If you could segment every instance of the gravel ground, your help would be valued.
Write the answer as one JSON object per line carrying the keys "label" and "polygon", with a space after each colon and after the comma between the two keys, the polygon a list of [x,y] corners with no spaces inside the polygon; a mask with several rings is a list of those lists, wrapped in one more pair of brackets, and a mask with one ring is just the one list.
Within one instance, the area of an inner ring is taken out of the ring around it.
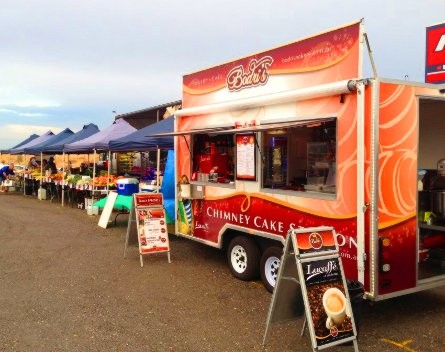
{"label": "gravel ground", "polygon": [[[311,351],[309,336],[299,337],[303,319],[272,326],[266,349],[261,346],[271,297],[259,281],[251,282],[238,281],[231,276],[223,252],[191,241],[171,236],[171,264],[168,263],[166,254],[144,256],[144,267],[140,268],[137,247],[132,246],[127,251],[127,258],[123,258],[127,218],[119,215],[117,224],[104,229],[97,226],[98,216],[87,216],[85,211],[17,194],[0,193],[0,351],[269,351]],[[445,289],[437,289],[363,307],[359,344],[361,351],[443,351],[445,344],[442,325],[445,320]],[[351,347],[337,347],[331,351],[353,350]]]}

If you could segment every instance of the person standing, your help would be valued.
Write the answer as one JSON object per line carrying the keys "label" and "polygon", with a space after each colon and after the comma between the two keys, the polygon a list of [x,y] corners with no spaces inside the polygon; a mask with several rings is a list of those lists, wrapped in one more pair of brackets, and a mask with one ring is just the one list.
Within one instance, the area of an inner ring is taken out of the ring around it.
{"label": "person standing", "polygon": [[37,169],[39,166],[39,164],[37,162],[35,157],[31,157],[28,164],[28,169],[31,170]]}
{"label": "person standing", "polygon": [[57,174],[57,168],[53,157],[50,157],[48,162],[46,166],[45,167],[45,171],[48,170],[50,170],[50,173],[53,174]]}

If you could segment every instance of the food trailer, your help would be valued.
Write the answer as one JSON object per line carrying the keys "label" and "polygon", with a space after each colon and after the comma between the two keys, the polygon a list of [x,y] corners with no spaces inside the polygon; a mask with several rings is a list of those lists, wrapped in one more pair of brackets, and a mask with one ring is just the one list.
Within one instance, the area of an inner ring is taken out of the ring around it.
{"label": "food trailer", "polygon": [[[384,79],[377,75],[363,23],[357,21],[304,39],[183,76],[183,108],[175,113],[175,142],[178,189],[176,234],[210,246],[227,250],[228,264],[234,276],[242,280],[261,278],[268,290],[273,290],[287,233],[290,229],[329,226],[334,227],[346,278],[363,282],[367,299],[380,300],[438,286],[445,284],[445,185],[436,187],[445,173],[445,86]],[[363,78],[362,70],[365,53],[375,71],[373,77]]]}

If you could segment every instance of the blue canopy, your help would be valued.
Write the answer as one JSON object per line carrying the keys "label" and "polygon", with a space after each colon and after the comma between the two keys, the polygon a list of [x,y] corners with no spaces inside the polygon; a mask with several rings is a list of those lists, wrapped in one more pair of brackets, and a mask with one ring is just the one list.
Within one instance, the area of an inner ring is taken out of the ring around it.
{"label": "blue canopy", "polygon": [[24,149],[24,153],[27,154],[37,154],[43,152],[43,148],[54,143],[56,143],[74,134],[74,132],[68,128],[67,128],[63,130],[63,131],[56,135],[54,135],[50,138],[38,144],[31,147],[25,148]]}
{"label": "blue canopy", "polygon": [[52,131],[47,131],[47,132],[40,136],[32,140],[31,141],[16,148],[12,148],[10,151],[10,154],[24,154],[26,148],[30,148],[43,142],[55,135]]}
{"label": "blue canopy", "polygon": [[5,150],[1,150],[2,153],[9,153],[11,149],[19,148],[21,146],[26,144],[39,137],[40,136],[36,134],[32,134],[26,139],[15,146],[9,149]]}
{"label": "blue canopy", "polygon": [[137,131],[118,139],[110,140],[109,145],[109,149],[112,151],[140,151],[152,149],[173,149],[174,145],[174,136],[150,136],[159,133],[166,133],[174,131],[174,116],[170,116],[170,117],[153,124],[147,126]]}
{"label": "blue canopy", "polygon": [[114,121],[112,125],[107,128],[80,141],[75,142],[64,145],[64,153],[88,153],[94,150],[99,151],[107,151],[109,147],[108,146],[110,140],[119,138],[127,135],[137,130],[123,119],[119,119]]}
{"label": "blue canopy", "polygon": [[66,144],[77,142],[89,137],[95,133],[100,132],[98,126],[92,123],[88,124],[89,125],[84,125],[82,129],[76,133],[70,135],[66,138],[60,141],[55,142],[48,145],[43,148],[43,152],[47,154],[61,154],[63,151]]}

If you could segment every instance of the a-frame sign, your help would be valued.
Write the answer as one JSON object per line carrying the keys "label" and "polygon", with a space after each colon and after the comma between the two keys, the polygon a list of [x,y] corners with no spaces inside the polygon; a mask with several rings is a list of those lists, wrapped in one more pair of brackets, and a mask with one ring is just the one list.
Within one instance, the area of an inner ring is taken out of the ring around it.
{"label": "a-frame sign", "polygon": [[141,267],[143,266],[143,255],[167,252],[168,262],[171,263],[170,254],[170,248],[166,222],[165,210],[163,206],[163,197],[162,193],[137,193],[133,195],[133,200],[128,222],[124,253],[124,259],[129,243],[130,237],[134,232],[134,225],[136,225]]}
{"label": "a-frame sign", "polygon": [[357,335],[356,329],[342,264],[339,255],[335,232],[332,227],[319,227],[290,230],[285,243],[276,285],[269,310],[263,342],[265,346],[268,333],[272,324],[287,321],[298,318],[305,312],[305,324],[307,321],[313,351],[325,349],[348,342],[352,342],[353,349],[358,352]]}

